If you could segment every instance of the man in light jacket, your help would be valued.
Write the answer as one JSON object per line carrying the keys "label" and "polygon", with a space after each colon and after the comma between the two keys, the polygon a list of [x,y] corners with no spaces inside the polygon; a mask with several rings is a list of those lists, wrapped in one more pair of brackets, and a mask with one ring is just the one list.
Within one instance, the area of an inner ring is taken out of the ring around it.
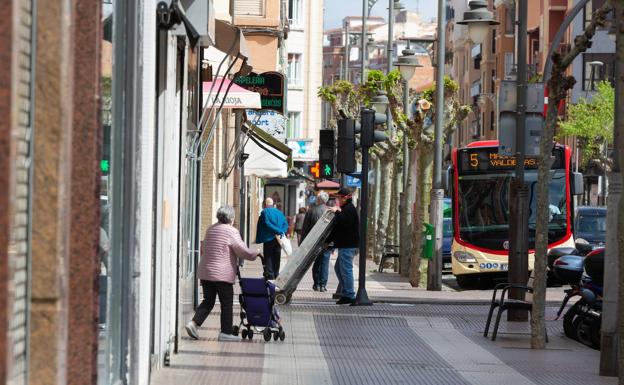
{"label": "man in light jacket", "polygon": [[266,198],[263,206],[264,208],[258,220],[257,226],[256,241],[257,244],[263,243],[263,252],[265,261],[264,272],[268,279],[276,279],[279,273],[281,253],[281,247],[277,238],[284,235],[288,229],[288,223],[284,214],[273,206],[273,200],[270,198]]}

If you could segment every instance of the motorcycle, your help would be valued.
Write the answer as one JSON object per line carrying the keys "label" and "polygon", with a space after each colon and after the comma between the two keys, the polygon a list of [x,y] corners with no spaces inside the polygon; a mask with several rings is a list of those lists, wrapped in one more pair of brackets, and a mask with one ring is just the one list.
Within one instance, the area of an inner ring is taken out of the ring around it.
{"label": "motorcycle", "polygon": [[563,317],[563,323],[565,335],[595,349],[600,349],[600,334],[602,307],[604,264],[604,247],[592,250],[586,256],[578,255],[563,255],[553,261],[553,275],[562,282],[571,286],[564,291],[566,295],[557,313],[558,320],[572,297],[579,296],[579,300],[567,310]]}

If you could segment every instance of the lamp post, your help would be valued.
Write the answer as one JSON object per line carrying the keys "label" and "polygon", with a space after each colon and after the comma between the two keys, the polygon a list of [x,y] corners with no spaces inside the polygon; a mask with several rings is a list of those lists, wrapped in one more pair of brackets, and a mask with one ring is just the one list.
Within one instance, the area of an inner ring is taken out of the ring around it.
{"label": "lamp post", "polygon": [[367,240],[368,210],[368,192],[369,150],[376,140],[376,133],[374,129],[375,119],[375,113],[384,114],[389,103],[387,96],[383,93],[380,93],[371,99],[371,103],[374,109],[362,108],[360,115],[361,119],[361,135],[360,139],[362,152],[361,189],[360,206],[360,228],[359,251],[359,266],[358,289],[353,306],[369,306],[373,304],[368,297],[365,286],[366,278]]}
{"label": "lamp post", "polygon": [[[407,126],[404,131],[403,146],[403,187],[400,199],[400,212],[402,213],[399,227],[400,235],[400,272],[406,271],[406,264],[409,257],[407,254],[409,250],[407,246],[409,235],[407,232],[409,221],[411,214],[408,192],[409,186],[409,179],[408,168],[409,162],[409,150],[407,134]],[[418,62],[417,58],[414,50],[410,48],[410,43],[408,39],[406,49],[402,50],[402,54],[397,61],[397,65],[404,81],[403,92],[403,112],[407,117],[409,110],[409,81],[413,76],[417,67],[422,67]]]}

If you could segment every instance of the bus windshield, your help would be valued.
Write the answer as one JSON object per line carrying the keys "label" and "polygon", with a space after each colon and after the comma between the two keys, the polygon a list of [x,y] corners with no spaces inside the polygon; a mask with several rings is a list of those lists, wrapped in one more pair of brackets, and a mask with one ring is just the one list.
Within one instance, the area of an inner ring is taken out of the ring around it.
{"label": "bus windshield", "polygon": [[[458,205],[459,237],[463,240],[478,247],[494,250],[505,250],[506,243],[509,239],[509,211],[508,202],[510,182],[514,174],[513,171],[503,171],[497,171],[467,175],[460,175],[457,194],[459,200]],[[561,169],[551,170],[548,235],[549,244],[565,238],[567,232],[567,214],[566,183],[565,170]],[[535,232],[537,193],[537,170],[526,170],[525,179],[529,186],[529,248],[533,249],[535,242]]]}

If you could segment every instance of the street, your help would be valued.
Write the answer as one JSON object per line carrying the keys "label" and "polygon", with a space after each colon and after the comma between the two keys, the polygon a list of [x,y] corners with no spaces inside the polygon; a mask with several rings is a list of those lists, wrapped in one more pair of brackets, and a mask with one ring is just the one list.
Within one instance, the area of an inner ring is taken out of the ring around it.
{"label": "street", "polygon": [[[219,313],[216,308],[201,329],[198,342],[182,335],[178,354],[172,355],[170,366],[154,372],[151,385],[178,384],[404,384],[572,384],[616,384],[616,378],[598,377],[599,352],[563,336],[562,321],[553,321],[563,288],[548,288],[547,327],[550,340],[547,349],[540,351],[530,349],[529,323],[512,323],[502,322],[497,340],[493,342],[482,335],[492,290],[473,290],[457,292],[445,285],[442,292],[433,292],[412,288],[408,291],[409,283],[394,273],[373,273],[370,263],[367,285],[371,299],[377,303],[370,307],[336,306],[330,297],[336,286],[335,274],[331,273],[327,293],[314,292],[309,272],[293,296],[293,304],[281,306],[280,311],[286,333],[285,341],[264,342],[261,334],[255,334],[253,341],[217,342]],[[242,275],[252,277],[260,275],[259,262],[245,263]],[[235,304],[235,323],[239,307]]]}

